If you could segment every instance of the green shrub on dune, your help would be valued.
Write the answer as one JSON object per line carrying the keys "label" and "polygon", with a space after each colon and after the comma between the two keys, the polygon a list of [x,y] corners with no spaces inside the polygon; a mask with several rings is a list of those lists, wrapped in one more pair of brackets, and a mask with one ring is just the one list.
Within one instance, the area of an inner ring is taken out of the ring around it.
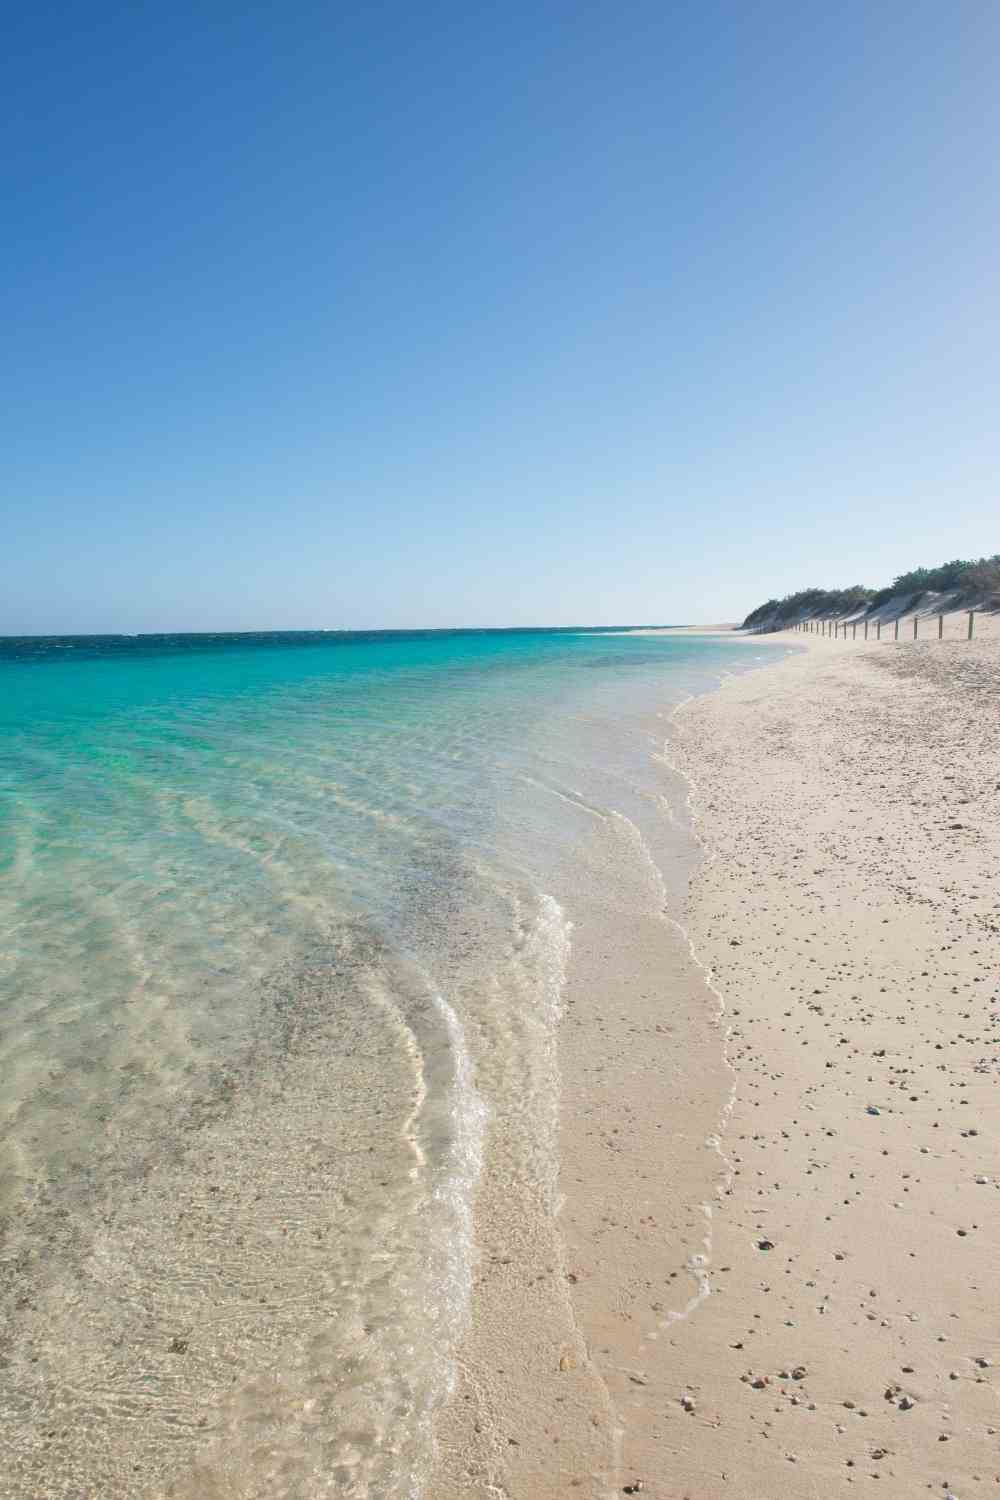
{"label": "green shrub on dune", "polygon": [[913,600],[926,593],[958,592],[984,601],[993,606],[1000,606],[1000,553],[975,560],[954,560],[935,568],[919,567],[897,576],[890,585],[874,591],[859,584],[842,589],[809,588],[795,592],[780,600],[771,598],[750,612],[743,622],[742,628],[769,626],[776,629],[799,619],[818,617],[826,618],[869,613],[895,596],[909,596]]}

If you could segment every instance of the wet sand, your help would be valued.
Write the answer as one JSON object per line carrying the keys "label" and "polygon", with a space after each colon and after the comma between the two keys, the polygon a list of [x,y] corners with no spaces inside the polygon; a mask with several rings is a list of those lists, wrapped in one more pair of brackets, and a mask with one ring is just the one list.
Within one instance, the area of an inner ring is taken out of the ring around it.
{"label": "wet sand", "polygon": [[691,781],[690,807],[706,857],[691,881],[685,924],[706,976],[692,969],[685,933],[638,901],[623,857],[610,865],[608,900],[577,912],[558,1047],[562,1086],[558,1216],[526,1243],[518,1205],[494,1182],[461,1379],[440,1431],[441,1469],[432,1496],[642,1495],[693,1499],[846,1496],[875,1483],[882,1496],[987,1494],[1000,1478],[1000,1325],[994,1288],[1000,1245],[997,1083],[1000,1069],[1000,627],[984,616],[970,645],[956,615],[943,642],[844,642],[789,633],[764,639],[807,648],[687,704],[673,716],[668,754]]}
{"label": "wet sand", "polygon": [[[514,1496],[541,1500],[567,1494],[596,1497],[620,1492],[626,1465],[659,1434],[647,1387],[670,1356],[662,1331],[704,1294],[705,1212],[722,1164],[709,1139],[730,1083],[716,1022],[717,1003],[692,958],[684,930],[663,912],[678,905],[698,852],[695,841],[678,829],[674,896],[633,824],[617,816],[595,820],[590,836],[574,849],[558,893],[573,927],[558,1034],[559,1110],[550,1135],[526,1107],[492,1119],[486,1166],[476,1208],[477,1264],[468,1337],[460,1351],[458,1389],[438,1428],[439,1463],[429,1497]],[[663,770],[679,804],[685,795],[683,780]]]}

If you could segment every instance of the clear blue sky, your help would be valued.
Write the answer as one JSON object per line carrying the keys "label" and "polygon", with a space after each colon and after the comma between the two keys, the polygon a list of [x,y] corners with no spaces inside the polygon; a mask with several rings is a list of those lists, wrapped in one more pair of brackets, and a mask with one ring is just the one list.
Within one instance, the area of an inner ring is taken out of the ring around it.
{"label": "clear blue sky", "polygon": [[906,567],[1000,549],[999,8],[994,0],[687,3],[222,4],[46,5],[7,8],[0,78],[5,112],[3,277],[3,574],[0,632],[664,621],[736,617],[768,595],[808,584],[880,583]]}

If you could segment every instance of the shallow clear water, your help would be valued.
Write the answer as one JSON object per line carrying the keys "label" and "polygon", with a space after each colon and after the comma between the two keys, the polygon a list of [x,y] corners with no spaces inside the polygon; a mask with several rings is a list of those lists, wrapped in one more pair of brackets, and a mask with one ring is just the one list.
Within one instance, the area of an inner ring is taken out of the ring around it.
{"label": "shallow clear water", "polygon": [[[595,816],[623,819],[666,880],[684,856],[671,813],[677,792],[659,759],[669,707],[751,661],[751,651],[719,640],[577,631],[0,640],[0,1461],[10,1495],[405,1496],[419,1493],[469,1293],[474,1191],[492,1116],[513,1109],[530,1116],[536,1149],[515,1170],[549,1183],[555,1089],[552,1039],[570,930],[565,873],[583,829]],[[579,881],[604,878],[580,864]]]}

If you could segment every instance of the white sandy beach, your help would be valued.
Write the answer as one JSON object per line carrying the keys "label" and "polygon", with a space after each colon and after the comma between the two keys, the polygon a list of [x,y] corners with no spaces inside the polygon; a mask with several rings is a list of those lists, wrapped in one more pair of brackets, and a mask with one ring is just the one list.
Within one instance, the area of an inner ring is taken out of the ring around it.
{"label": "white sandy beach", "polygon": [[[612,921],[591,924],[584,951],[575,952],[561,1037],[563,1209],[546,1246],[519,1246],[511,1235],[480,1276],[476,1339],[442,1435],[443,1472],[433,1494],[525,1497],[631,1494],[695,1499],[846,1496],[875,1483],[881,1496],[987,1494],[1000,1482],[999,1328],[994,1281],[1000,1258],[998,1114],[1000,909],[1000,623],[982,615],[970,645],[963,617],[950,617],[946,641],[859,643],[790,633],[746,642],[806,647],[680,709],[673,721],[669,753],[691,781],[691,808],[706,857],[690,889],[687,926],[712,987],[683,980],[680,942],[655,923],[624,953]],[[560,1288],[532,1317],[525,1285]],[[601,984],[602,968],[619,976],[614,994]]]}

